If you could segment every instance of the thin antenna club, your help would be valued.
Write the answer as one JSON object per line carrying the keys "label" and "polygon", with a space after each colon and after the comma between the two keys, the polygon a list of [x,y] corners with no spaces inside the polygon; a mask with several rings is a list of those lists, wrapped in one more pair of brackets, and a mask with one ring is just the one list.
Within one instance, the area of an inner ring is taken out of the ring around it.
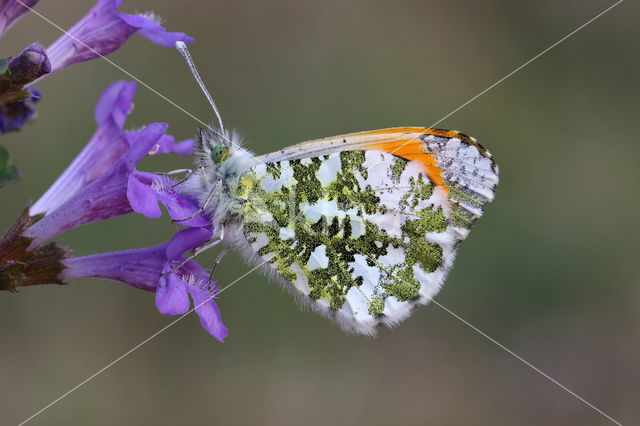
{"label": "thin antenna club", "polygon": [[181,41],[176,41],[175,46],[178,52],[183,59],[187,65],[193,76],[199,86],[212,107],[218,119],[220,127],[222,134],[224,134],[224,127],[222,121],[221,116],[217,107],[212,97],[207,89],[204,84],[197,70],[194,62],[189,52],[185,43]]}

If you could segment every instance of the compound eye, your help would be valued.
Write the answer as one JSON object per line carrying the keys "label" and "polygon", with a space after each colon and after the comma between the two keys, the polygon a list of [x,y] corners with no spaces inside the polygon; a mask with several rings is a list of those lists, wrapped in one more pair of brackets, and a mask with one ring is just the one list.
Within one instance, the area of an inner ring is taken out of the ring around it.
{"label": "compound eye", "polygon": [[212,148],[212,149],[210,153],[210,156],[212,160],[215,164],[219,164],[225,159],[227,154],[228,154],[228,150],[222,145],[217,145]]}

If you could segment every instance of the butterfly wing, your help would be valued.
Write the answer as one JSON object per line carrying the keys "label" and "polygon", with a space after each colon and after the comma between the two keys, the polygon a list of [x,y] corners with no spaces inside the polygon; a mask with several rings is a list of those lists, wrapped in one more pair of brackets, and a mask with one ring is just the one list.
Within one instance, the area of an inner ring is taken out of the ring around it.
{"label": "butterfly wing", "polygon": [[453,263],[458,243],[466,237],[475,220],[481,216],[485,205],[493,199],[498,180],[498,168],[490,153],[473,139],[458,132],[423,128],[395,128],[346,135],[303,143],[257,158],[261,162],[241,177],[237,194],[245,200],[242,227],[245,248],[258,261],[266,262],[280,281],[314,309],[336,320],[346,329],[365,334],[374,334],[378,324],[394,325],[407,317],[414,307],[428,303],[441,287]]}

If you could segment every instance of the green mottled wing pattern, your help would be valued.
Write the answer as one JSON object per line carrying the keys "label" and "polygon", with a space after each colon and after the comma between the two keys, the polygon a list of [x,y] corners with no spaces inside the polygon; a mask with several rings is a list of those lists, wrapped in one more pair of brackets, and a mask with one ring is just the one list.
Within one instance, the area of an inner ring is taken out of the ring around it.
{"label": "green mottled wing pattern", "polygon": [[472,224],[481,214],[485,204],[492,199],[497,183],[497,168],[490,157],[480,151],[478,147],[459,138],[426,135],[421,142],[436,161],[445,185],[437,185],[422,163],[376,149],[348,149],[301,158],[277,159],[253,167],[240,178],[238,196],[244,200],[242,227],[246,248],[258,260],[263,258],[280,281],[303,301],[316,310],[334,319],[347,330],[373,335],[378,324],[393,325],[409,315],[413,307],[426,303],[437,293],[453,263],[458,242],[466,237]]}

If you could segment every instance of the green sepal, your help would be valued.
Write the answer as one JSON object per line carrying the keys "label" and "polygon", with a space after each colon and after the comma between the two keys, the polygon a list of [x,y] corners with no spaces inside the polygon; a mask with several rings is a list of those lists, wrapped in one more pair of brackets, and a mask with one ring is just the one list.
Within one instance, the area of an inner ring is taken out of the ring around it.
{"label": "green sepal", "polygon": [[20,177],[20,173],[17,167],[10,164],[11,160],[10,154],[4,146],[0,145],[0,188],[6,184],[17,181]]}
{"label": "green sepal", "polygon": [[49,284],[56,284],[63,285],[68,283],[59,276],[66,268],[63,261],[71,251],[67,248],[59,246],[54,242],[41,246],[31,247],[34,238],[23,235],[25,230],[41,219],[44,215],[29,216],[29,206],[27,206],[17,220],[0,240],[0,291],[18,292],[19,287]]}
{"label": "green sepal", "polygon": [[34,96],[33,94],[27,91],[20,89],[15,89],[9,88],[5,90],[1,90],[0,86],[0,106],[14,102],[21,101],[30,98]]}
{"label": "green sepal", "polygon": [[15,92],[15,100],[13,101],[17,101],[24,100],[30,98],[34,96],[33,94],[29,92],[24,90],[20,90],[20,91]]}

